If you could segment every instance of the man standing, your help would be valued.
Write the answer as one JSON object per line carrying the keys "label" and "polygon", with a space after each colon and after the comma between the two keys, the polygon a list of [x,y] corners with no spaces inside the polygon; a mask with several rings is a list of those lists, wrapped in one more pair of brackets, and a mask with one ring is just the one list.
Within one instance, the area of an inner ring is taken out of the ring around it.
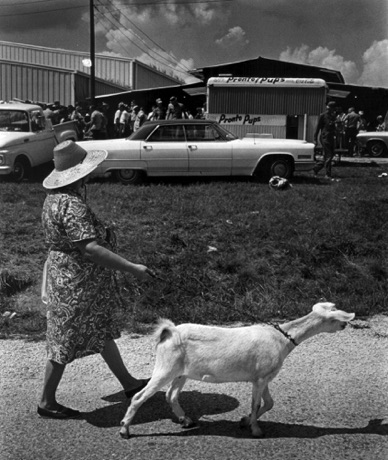
{"label": "man standing", "polygon": [[156,100],[156,106],[153,112],[153,120],[164,120],[165,118],[165,109],[164,109],[162,100],[159,98],[157,99]]}
{"label": "man standing", "polygon": [[90,120],[88,128],[93,140],[97,140],[106,139],[106,120],[104,114],[94,105],[89,106],[89,111],[91,114]]}
{"label": "man standing", "polygon": [[354,106],[348,109],[348,113],[345,118],[345,126],[346,140],[348,148],[348,156],[352,157],[354,154],[354,149],[356,141],[356,137],[358,133],[358,128],[360,120],[360,116],[356,112]]}
{"label": "man standing", "polygon": [[114,137],[117,138],[121,137],[120,134],[120,120],[121,114],[124,109],[125,106],[123,102],[120,102],[116,111],[115,111],[113,124],[114,126]]}
{"label": "man standing", "polygon": [[133,131],[136,132],[142,125],[146,120],[146,116],[143,110],[143,108],[139,108],[138,106],[134,106],[133,109],[133,111],[135,115]]}
{"label": "man standing", "polygon": [[320,132],[320,140],[323,150],[323,159],[318,162],[317,163],[313,170],[315,176],[324,166],[326,172],[325,179],[329,179],[332,180],[331,174],[332,162],[335,152],[335,141],[336,119],[336,111],[335,113],[336,104],[333,100],[327,104],[327,110],[319,116],[318,123],[314,135],[314,144],[318,145],[318,136]]}
{"label": "man standing", "polygon": [[167,120],[172,119],[179,119],[186,118],[185,113],[185,109],[183,104],[178,102],[176,97],[174,96],[170,98],[170,102],[167,109],[166,118]]}

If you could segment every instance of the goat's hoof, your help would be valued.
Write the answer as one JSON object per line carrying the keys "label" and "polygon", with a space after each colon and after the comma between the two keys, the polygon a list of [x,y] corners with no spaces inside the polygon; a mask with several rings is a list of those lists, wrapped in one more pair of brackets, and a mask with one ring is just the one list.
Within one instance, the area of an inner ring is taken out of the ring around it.
{"label": "goat's hoof", "polygon": [[120,434],[121,438],[125,439],[129,439],[130,438],[130,434],[128,428],[123,426],[120,430]]}
{"label": "goat's hoof", "polygon": [[180,425],[181,423],[182,428],[192,428],[196,426],[196,423],[192,421],[189,417],[183,416],[185,417],[180,417],[179,419]]}
{"label": "goat's hoof", "polygon": [[245,416],[241,418],[240,423],[240,428],[245,428],[249,427],[250,423],[250,417],[246,416]]}
{"label": "goat's hoof", "polygon": [[257,429],[252,429],[252,436],[257,438],[261,438],[265,436],[264,435],[263,431],[259,428]]}

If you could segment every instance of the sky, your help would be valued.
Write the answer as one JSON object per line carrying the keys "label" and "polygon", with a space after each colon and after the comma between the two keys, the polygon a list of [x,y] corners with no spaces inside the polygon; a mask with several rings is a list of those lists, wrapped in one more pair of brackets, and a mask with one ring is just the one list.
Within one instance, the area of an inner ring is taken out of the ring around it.
{"label": "sky", "polygon": [[[186,71],[194,69],[219,64],[262,57],[323,67],[340,71],[348,84],[353,84],[388,88],[388,0],[157,0],[94,0],[95,48],[96,53],[135,58],[188,82],[193,80]],[[0,0],[0,40],[47,47],[90,52],[90,0]]]}

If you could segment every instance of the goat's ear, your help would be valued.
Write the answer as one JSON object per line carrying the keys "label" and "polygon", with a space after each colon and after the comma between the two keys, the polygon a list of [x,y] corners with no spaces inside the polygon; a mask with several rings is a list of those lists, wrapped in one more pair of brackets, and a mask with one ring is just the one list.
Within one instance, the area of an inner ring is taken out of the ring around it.
{"label": "goat's ear", "polygon": [[326,302],[322,302],[315,304],[312,309],[312,311],[317,312],[315,313],[325,314],[329,312],[336,311],[335,305],[334,303]]}
{"label": "goat's ear", "polygon": [[348,313],[344,311],[338,310],[337,310],[329,313],[329,316],[339,321],[342,321],[347,322],[352,320],[355,318],[355,314],[353,313]]}

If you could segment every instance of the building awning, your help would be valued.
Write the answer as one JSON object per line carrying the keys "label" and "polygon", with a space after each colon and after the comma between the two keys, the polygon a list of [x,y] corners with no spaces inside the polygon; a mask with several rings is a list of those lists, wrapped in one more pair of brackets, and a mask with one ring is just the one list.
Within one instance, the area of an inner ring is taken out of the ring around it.
{"label": "building awning", "polygon": [[187,93],[188,95],[193,96],[206,96],[207,92],[207,90],[206,86],[202,86],[198,87],[186,88],[182,87],[183,91]]}
{"label": "building awning", "polygon": [[348,97],[350,93],[350,91],[346,91],[335,89],[329,89],[328,94],[329,97],[344,98]]}

